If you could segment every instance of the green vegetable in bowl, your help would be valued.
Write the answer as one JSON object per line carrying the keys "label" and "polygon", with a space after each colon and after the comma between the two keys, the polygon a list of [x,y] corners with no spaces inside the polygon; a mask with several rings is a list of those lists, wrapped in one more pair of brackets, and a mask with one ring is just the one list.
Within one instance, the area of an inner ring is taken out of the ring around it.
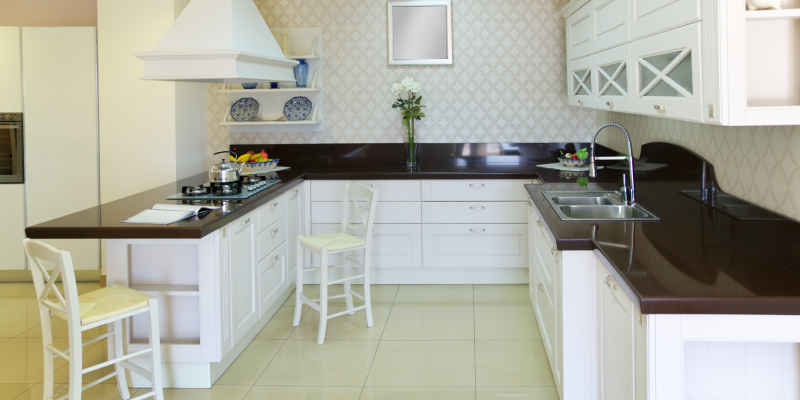
{"label": "green vegetable in bowl", "polygon": [[576,154],[579,160],[584,160],[588,158],[588,149],[586,148],[584,148],[579,150],[574,154]]}

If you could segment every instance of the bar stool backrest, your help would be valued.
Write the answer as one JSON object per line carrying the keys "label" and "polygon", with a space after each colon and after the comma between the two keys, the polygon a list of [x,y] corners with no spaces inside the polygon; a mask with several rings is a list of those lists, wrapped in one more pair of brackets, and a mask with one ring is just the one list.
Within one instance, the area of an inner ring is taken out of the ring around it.
{"label": "bar stool backrest", "polygon": [[[50,324],[50,313],[59,314],[67,320],[70,333],[75,329],[80,333],[80,311],[74,270],[70,253],[66,251],[59,250],[43,242],[27,239],[23,241],[37,296],[43,326]],[[60,275],[65,293],[62,294],[55,284]],[[49,273],[47,267],[52,265],[52,269]],[[49,295],[54,294],[55,300]]]}
{"label": "bar stool backrest", "polygon": [[342,232],[347,233],[352,233],[347,230],[354,231],[364,236],[365,244],[370,245],[372,235],[374,218],[373,211],[376,207],[378,192],[363,184],[347,184],[345,192],[345,198],[343,204],[344,208],[342,224]]}

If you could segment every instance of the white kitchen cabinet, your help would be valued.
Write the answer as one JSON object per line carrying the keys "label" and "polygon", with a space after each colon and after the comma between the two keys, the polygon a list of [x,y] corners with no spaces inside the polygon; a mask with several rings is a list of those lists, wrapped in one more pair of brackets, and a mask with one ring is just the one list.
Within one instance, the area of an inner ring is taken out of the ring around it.
{"label": "white kitchen cabinet", "polygon": [[[24,136],[26,203],[27,225],[31,226],[99,205],[99,186],[97,64],[96,28],[86,27],[26,27],[21,29],[24,88]],[[100,241],[96,239],[61,239],[44,241],[54,246],[71,253],[76,270],[98,270],[100,266]],[[58,193],[58,201],[53,201],[53,193]]]}
{"label": "white kitchen cabinet", "polygon": [[568,79],[568,92],[569,104],[576,106],[595,107],[596,99],[594,82],[595,78],[592,73],[593,67],[593,56],[589,55],[579,59],[567,61]]}
{"label": "white kitchen cabinet", "polygon": [[635,346],[634,337],[634,325],[635,307],[599,259],[597,263],[598,291],[598,346],[599,400],[634,400],[634,350]]}
{"label": "white kitchen cabinet", "polygon": [[346,184],[364,184],[379,192],[378,199],[379,202],[387,202],[420,201],[420,180],[322,180],[311,182],[311,202],[342,202],[344,199]]}
{"label": "white kitchen cabinet", "polygon": [[528,237],[529,259],[528,270],[529,268],[529,296],[533,307],[536,309],[536,295],[538,282],[538,276],[537,267],[534,260],[535,236],[532,228],[535,227],[537,218],[532,201],[528,200],[528,222],[529,232]]}
{"label": "white kitchen cabinet", "polygon": [[283,243],[271,253],[258,263],[259,305],[259,319],[273,306],[287,286],[288,262],[287,253],[288,247],[286,243]]}
{"label": "white kitchen cabinet", "polygon": [[581,8],[566,18],[566,36],[568,60],[571,60],[583,57],[594,52],[594,39],[595,21],[592,14],[592,8],[588,5]]}
{"label": "white kitchen cabinet", "polygon": [[25,269],[26,265],[25,255],[22,241],[25,237],[24,191],[25,189],[24,184],[0,184],[0,202],[3,206],[4,212],[0,213],[0,253],[0,270],[20,270]]}
{"label": "white kitchen cabinet", "polygon": [[231,241],[230,245],[231,267],[230,275],[231,287],[231,294],[232,342],[234,346],[259,319],[258,277],[256,259],[256,213],[252,212],[231,223],[230,228]]}
{"label": "white kitchen cabinet", "polygon": [[288,246],[287,263],[288,267],[287,286],[291,284],[296,278],[297,256],[297,246],[298,248],[297,237],[304,231],[305,221],[305,192],[304,187],[302,184],[289,191],[287,196],[287,211],[286,215],[287,227],[287,238]]}
{"label": "white kitchen cabinet", "polygon": [[[400,201],[396,202],[385,201],[379,203],[376,208],[374,216],[374,224],[417,224],[421,223],[421,202],[414,202]],[[341,224],[343,216],[342,214],[343,210],[342,201],[336,202],[312,202],[311,209],[312,220],[314,223],[333,224]],[[351,216],[355,214],[355,205],[350,201],[347,206],[351,208]],[[357,219],[356,224],[361,222]]]}
{"label": "white kitchen cabinet", "polygon": [[[699,21],[701,17],[700,4],[701,0],[630,0],[631,26],[631,38],[636,39],[652,35],[672,29],[693,22]],[[745,4],[741,4],[743,8]]]}
{"label": "white kitchen cabinet", "polygon": [[592,0],[589,5],[595,24],[594,35],[593,52],[597,52],[617,46],[626,43],[630,40],[630,1],[636,0]]}
{"label": "white kitchen cabinet", "polygon": [[527,245],[528,239],[527,224],[424,224],[422,228],[423,256],[423,268],[522,268],[527,267],[528,252]]}
{"label": "white kitchen cabinet", "polygon": [[700,23],[696,23],[633,42],[630,49],[634,76],[633,110],[638,113],[650,115],[697,121],[702,121],[702,78],[700,48]]}
{"label": "white kitchen cabinet", "polygon": [[630,60],[630,45],[626,44],[593,55],[593,71],[595,79],[595,91],[596,97],[593,102],[596,109],[621,112],[632,112],[631,88],[634,82]]}
{"label": "white kitchen cabinet", "polygon": [[[551,369],[555,378],[559,369],[557,363],[557,353],[556,318],[556,305],[552,294],[547,291],[543,284],[539,283],[536,289],[536,306],[535,310],[537,317],[537,321],[540,326],[540,332]],[[536,280],[541,280],[541,276],[539,273]],[[537,269],[537,274],[541,270]]]}
{"label": "white kitchen cabinet", "polygon": [[[420,224],[373,224],[373,230],[371,256],[371,268],[418,268],[422,266],[422,229]],[[341,224],[315,224],[311,226],[312,234],[320,234],[341,232]],[[341,264],[343,258],[342,254],[329,255],[329,264]],[[363,260],[363,251],[357,251],[354,257],[358,260]],[[319,267],[319,258],[315,256],[312,258],[314,267]]]}
{"label": "white kitchen cabinet", "polygon": [[0,27],[0,56],[0,113],[19,113],[23,112],[22,98],[21,45],[21,35],[19,27]]}

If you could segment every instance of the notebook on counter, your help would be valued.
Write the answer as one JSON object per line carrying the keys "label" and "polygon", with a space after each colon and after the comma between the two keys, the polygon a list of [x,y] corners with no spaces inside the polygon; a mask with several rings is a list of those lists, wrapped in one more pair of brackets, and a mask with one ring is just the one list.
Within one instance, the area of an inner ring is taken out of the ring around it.
{"label": "notebook on counter", "polygon": [[178,205],[170,204],[155,204],[152,209],[145,210],[134,216],[124,221],[119,222],[128,223],[152,224],[167,225],[192,217],[205,214],[222,207],[208,206]]}

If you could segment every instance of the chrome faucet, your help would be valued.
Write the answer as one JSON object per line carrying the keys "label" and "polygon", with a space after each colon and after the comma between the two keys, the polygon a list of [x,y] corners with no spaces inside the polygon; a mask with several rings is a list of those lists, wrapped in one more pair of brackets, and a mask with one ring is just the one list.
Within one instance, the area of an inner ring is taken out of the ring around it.
{"label": "chrome faucet", "polygon": [[[625,205],[634,205],[636,200],[635,195],[634,168],[634,164],[631,140],[629,134],[623,126],[617,123],[609,122],[600,126],[595,132],[591,141],[589,158],[590,162],[589,169],[589,176],[593,178],[597,176],[597,171],[596,160],[628,160],[630,180],[630,187],[627,186],[625,175],[623,175],[623,186],[620,190],[621,199]],[[596,138],[601,131],[606,128],[612,126],[618,128],[626,135],[628,156],[595,157],[595,144]]]}

